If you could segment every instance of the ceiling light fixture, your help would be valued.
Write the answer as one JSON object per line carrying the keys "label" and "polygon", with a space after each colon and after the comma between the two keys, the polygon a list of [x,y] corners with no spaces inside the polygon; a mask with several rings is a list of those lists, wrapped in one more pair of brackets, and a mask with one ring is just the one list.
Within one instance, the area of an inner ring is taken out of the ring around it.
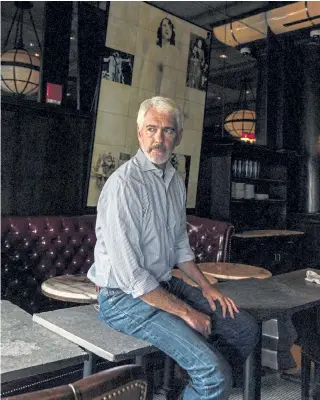
{"label": "ceiling light fixture", "polygon": [[251,90],[253,101],[255,98],[250,84],[246,78],[244,78],[241,85],[240,94],[238,102],[238,110],[231,113],[225,120],[224,124],[224,128],[233,136],[243,141],[246,141],[252,143],[256,141],[255,135],[256,117],[256,113],[254,110],[250,110],[248,106],[247,95]]}
{"label": "ceiling light fixture", "polygon": [[212,30],[215,36],[221,42],[233,47],[251,42],[257,40],[264,39],[267,37],[268,27],[275,35],[310,27],[311,28],[320,24],[320,1],[300,1],[277,8],[247,18],[216,27]]}
{"label": "ceiling light fixture", "polygon": [[[14,2],[17,8],[7,36],[4,42],[3,52],[1,56],[1,89],[6,92],[22,95],[30,95],[38,92],[40,76],[40,54],[31,54],[25,47],[23,41],[23,26],[25,13],[28,13],[40,51],[41,51],[41,46],[32,15],[30,10],[34,5],[28,1]],[[14,47],[6,51],[8,45],[10,36],[16,23],[14,42]],[[30,42],[30,47],[34,46],[34,42]]]}

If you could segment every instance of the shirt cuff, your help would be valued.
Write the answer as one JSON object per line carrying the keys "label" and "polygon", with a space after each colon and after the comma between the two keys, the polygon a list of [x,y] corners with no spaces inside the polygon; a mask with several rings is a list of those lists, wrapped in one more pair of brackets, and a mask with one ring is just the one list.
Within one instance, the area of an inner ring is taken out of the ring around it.
{"label": "shirt cuff", "polygon": [[159,284],[155,278],[153,276],[149,275],[147,278],[142,281],[135,283],[131,292],[132,297],[135,298],[139,297],[145,294],[150,292],[159,286]]}
{"label": "shirt cuff", "polygon": [[189,249],[182,249],[176,250],[176,252],[175,256],[176,262],[175,264],[181,264],[188,261],[192,261],[196,258],[195,257],[193,252],[190,247]]}

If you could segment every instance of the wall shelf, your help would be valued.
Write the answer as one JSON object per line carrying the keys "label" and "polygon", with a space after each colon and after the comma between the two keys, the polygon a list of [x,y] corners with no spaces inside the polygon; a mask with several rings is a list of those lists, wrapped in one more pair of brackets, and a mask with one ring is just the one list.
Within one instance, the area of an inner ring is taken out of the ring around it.
{"label": "wall shelf", "polygon": [[[237,232],[265,229],[286,229],[287,223],[288,179],[291,163],[295,161],[293,154],[280,153],[261,146],[251,146],[238,144],[234,145],[217,143],[212,146],[212,151],[201,158],[199,174],[196,212],[197,216],[226,221],[233,223]],[[249,188],[254,191],[254,195],[258,193],[263,194],[268,194],[269,198],[261,200],[256,198],[246,199],[239,196],[238,190],[246,191],[246,184],[254,185]],[[235,183],[244,183],[243,189],[239,186]]]}

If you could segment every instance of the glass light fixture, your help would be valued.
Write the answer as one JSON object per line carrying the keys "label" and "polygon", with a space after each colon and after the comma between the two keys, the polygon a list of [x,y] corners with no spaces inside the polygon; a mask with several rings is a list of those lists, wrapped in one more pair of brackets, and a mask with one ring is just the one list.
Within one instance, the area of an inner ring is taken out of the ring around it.
{"label": "glass light fixture", "polygon": [[250,83],[244,78],[241,86],[238,104],[238,110],[233,112],[227,116],[224,122],[224,128],[233,136],[243,141],[249,142],[251,143],[255,142],[256,113],[254,110],[250,110],[248,106],[247,95],[251,92],[253,100],[255,100],[253,92]]}
{"label": "glass light fixture", "polygon": [[[32,15],[30,10],[33,6],[32,2],[24,1],[14,3],[17,8],[7,36],[4,43],[3,51],[1,57],[1,89],[8,93],[23,95],[30,95],[38,92],[40,77],[40,54],[35,55],[29,52],[25,47],[23,41],[23,31],[24,17],[25,13],[28,13],[38,44],[39,48],[41,52],[41,46]],[[11,32],[12,32],[15,24],[16,24],[16,34],[14,40],[14,47],[10,49],[6,49],[8,45]]]}
{"label": "glass light fixture", "polygon": [[268,26],[274,34],[280,34],[308,27],[312,28],[320,24],[320,1],[299,1],[281,7],[236,21],[213,28],[213,32],[216,38],[223,43],[233,47],[251,42],[256,40],[263,39],[267,37]]}

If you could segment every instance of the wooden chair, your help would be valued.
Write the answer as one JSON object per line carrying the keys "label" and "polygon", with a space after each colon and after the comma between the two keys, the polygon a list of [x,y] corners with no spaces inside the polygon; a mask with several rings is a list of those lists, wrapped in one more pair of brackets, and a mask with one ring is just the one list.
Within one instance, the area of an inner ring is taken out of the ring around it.
{"label": "wooden chair", "polygon": [[53,388],[41,390],[36,392],[32,392],[6,398],[5,400],[99,400],[112,398],[118,400],[146,400],[147,388],[147,383],[146,376],[142,367],[137,365],[124,365],[99,372],[82,379],[74,383]]}

